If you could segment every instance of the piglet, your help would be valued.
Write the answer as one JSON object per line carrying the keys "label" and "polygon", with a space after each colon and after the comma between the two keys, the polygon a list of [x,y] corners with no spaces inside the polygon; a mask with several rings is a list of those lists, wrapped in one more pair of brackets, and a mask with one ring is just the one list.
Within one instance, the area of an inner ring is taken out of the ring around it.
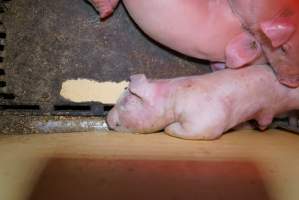
{"label": "piglet", "polygon": [[[242,57],[248,58],[252,55],[258,55],[261,48],[269,63],[273,68],[280,82],[290,87],[299,87],[299,31],[297,30],[299,26],[299,0],[228,0],[233,12],[240,20],[244,28],[253,36],[254,36],[256,41],[252,47],[257,47],[257,43],[260,48],[251,48],[248,51],[248,42],[239,43],[235,42],[235,48],[230,50],[239,50],[237,55],[246,55]],[[237,57],[233,55],[232,58]],[[243,41],[247,41],[244,38]]]}
{"label": "piglet", "polygon": [[149,80],[143,74],[131,76],[131,80],[129,86],[124,92],[114,107],[109,113],[107,117],[107,122],[110,128],[117,131],[147,133],[153,133],[164,129],[167,134],[177,137],[187,139],[199,139],[210,140],[218,138],[225,132],[241,123],[254,119],[258,122],[260,128],[264,129],[271,123],[274,116],[292,110],[299,108],[299,89],[291,89],[279,83],[270,67],[266,65],[255,65],[237,70],[228,69],[209,74],[198,76],[184,77],[171,79]]}

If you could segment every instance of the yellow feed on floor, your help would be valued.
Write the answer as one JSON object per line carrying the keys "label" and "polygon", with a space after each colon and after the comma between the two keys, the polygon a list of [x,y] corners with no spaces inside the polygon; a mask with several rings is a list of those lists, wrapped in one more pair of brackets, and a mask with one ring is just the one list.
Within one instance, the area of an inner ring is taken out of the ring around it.
{"label": "yellow feed on floor", "polygon": [[62,83],[60,94],[62,97],[73,102],[79,103],[84,102],[100,102],[106,104],[112,104],[116,103],[116,101],[125,88],[128,86],[128,82],[124,81],[118,83],[114,82],[98,82],[94,80],[84,79],[79,79],[75,80],[68,80]]}

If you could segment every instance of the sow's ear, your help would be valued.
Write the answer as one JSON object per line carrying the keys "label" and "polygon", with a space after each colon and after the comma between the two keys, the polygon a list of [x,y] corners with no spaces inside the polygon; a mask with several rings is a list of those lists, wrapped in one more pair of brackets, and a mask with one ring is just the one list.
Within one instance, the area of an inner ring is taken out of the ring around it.
{"label": "sow's ear", "polygon": [[296,27],[295,26],[290,20],[290,19],[284,17],[280,17],[275,19],[263,22],[260,25],[261,29],[263,32],[271,42],[273,47],[277,48],[286,43],[294,33],[296,31]]}
{"label": "sow's ear", "polygon": [[147,79],[145,75],[143,74],[136,74],[138,75],[134,75],[130,76],[130,80],[129,87],[130,92],[131,92],[138,96],[144,100],[145,100],[149,99],[150,95],[150,87]]}

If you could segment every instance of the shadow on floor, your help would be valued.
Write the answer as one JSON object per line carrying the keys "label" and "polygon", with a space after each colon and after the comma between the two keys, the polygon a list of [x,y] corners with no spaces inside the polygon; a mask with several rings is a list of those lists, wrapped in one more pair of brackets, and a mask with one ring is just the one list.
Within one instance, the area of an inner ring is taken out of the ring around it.
{"label": "shadow on floor", "polygon": [[249,162],[236,161],[226,162],[192,161],[173,161],[151,160],[105,160],[53,158],[48,163],[28,200],[65,200],[69,199],[76,200],[91,200],[120,199],[124,200],[129,199],[159,199],[168,200],[183,199],[224,200],[228,199],[257,200],[261,199],[265,200],[269,199],[262,177],[258,169],[253,163]]}

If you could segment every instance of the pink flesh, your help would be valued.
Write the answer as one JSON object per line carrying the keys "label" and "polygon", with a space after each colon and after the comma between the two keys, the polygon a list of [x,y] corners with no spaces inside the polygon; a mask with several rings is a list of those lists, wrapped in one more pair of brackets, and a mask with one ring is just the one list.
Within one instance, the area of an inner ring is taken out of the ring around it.
{"label": "pink flesh", "polygon": [[[225,62],[226,58],[225,49],[231,40],[244,32],[243,28],[239,20],[232,11],[230,6],[226,0],[215,1],[213,0],[152,0],[123,0],[124,3],[131,16],[144,32],[160,43],[184,54],[202,59],[219,62]],[[242,52],[231,55],[231,60],[227,63],[233,63],[233,68],[244,66],[245,60],[252,59],[254,52],[241,48]],[[99,2],[101,17],[106,17],[110,15],[117,4],[118,0],[93,0]],[[249,62],[252,64],[263,64],[266,62]],[[262,58],[260,60],[266,60]]]}
{"label": "pink flesh", "polygon": [[286,18],[279,18],[277,19],[276,19],[268,21],[261,23],[261,28],[262,30],[269,39],[271,40],[272,46],[276,48],[279,47],[287,42],[294,33],[296,29],[294,24],[291,22]]}
{"label": "pink flesh", "polygon": [[[274,69],[281,83],[294,87],[299,86],[299,58],[297,55],[299,51],[299,32],[295,30],[299,22],[299,5],[298,0],[227,0],[222,0],[218,1],[210,0],[132,0],[124,0],[124,3],[135,22],[151,37],[161,43],[171,48],[180,52],[197,58],[220,62],[226,62],[228,66],[236,68],[249,64],[264,64],[268,61]],[[257,62],[248,62],[253,59],[260,54],[247,48],[228,43],[242,33],[244,33],[243,26],[250,30],[262,46],[264,53]],[[102,18],[110,15],[117,4],[119,0],[94,0],[97,2]],[[281,47],[291,49],[287,53],[276,47]],[[271,40],[270,47],[265,40],[265,35]],[[227,48],[228,44],[233,46],[233,48]],[[263,30],[264,34],[260,34]]]}
{"label": "pink flesh", "polygon": [[135,21],[141,28],[147,34],[157,41],[173,49],[190,56],[207,60],[225,62],[225,57],[224,52],[226,46],[231,39],[240,34],[243,30],[238,19],[233,14],[226,0],[216,1],[212,0],[131,0],[123,0],[124,3],[130,14]]}
{"label": "pink flesh", "polygon": [[239,68],[244,66],[254,61],[260,56],[262,52],[261,48],[259,44],[254,37],[247,33],[242,33],[231,41],[227,46],[226,49],[226,65],[231,68]]}

